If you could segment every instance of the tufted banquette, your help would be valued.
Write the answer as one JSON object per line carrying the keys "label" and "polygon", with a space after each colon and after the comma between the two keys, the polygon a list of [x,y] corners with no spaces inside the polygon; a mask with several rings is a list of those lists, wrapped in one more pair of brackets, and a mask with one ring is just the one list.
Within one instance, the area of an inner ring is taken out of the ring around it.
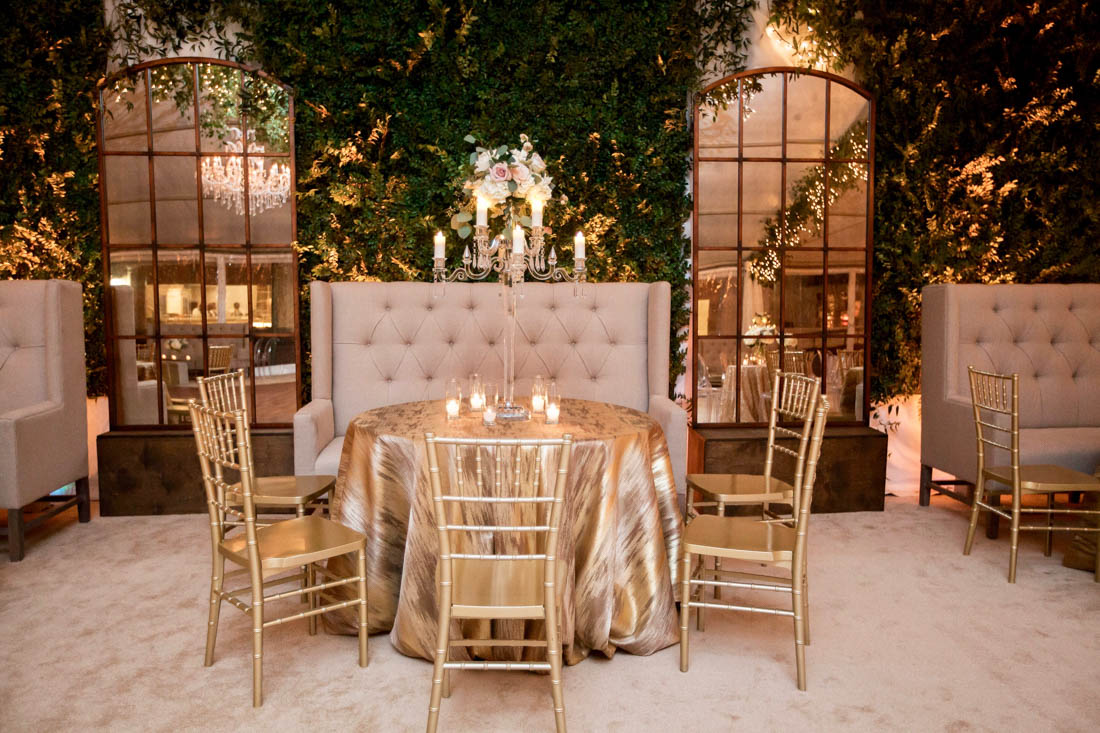
{"label": "tufted banquette", "polygon": [[[430,283],[390,282],[312,282],[311,295],[312,401],[299,410],[294,419],[295,472],[337,474],[346,426],[359,412],[384,405],[443,397],[448,379],[457,378],[465,390],[467,377],[476,371],[485,379],[503,383],[507,315],[499,284],[450,283],[437,298]],[[670,285],[663,283],[589,283],[584,297],[577,297],[571,284],[524,283],[518,307],[516,361],[516,395],[528,395],[535,374],[555,380],[563,396],[616,403],[649,413],[661,424],[667,439],[678,488],[682,492],[686,464],[687,420],[685,411],[668,398],[670,315]]]}
{"label": "tufted banquette", "polygon": [[[939,284],[925,287],[922,292],[922,427],[921,450],[922,474],[921,501],[926,504],[931,468],[940,469],[972,484],[976,470],[976,441],[967,372],[968,364],[981,370],[1020,375],[1020,442],[1022,463],[1054,463],[1091,474],[1100,462],[1100,284],[1038,285]],[[993,456],[993,462],[1006,462],[1005,456]]]}

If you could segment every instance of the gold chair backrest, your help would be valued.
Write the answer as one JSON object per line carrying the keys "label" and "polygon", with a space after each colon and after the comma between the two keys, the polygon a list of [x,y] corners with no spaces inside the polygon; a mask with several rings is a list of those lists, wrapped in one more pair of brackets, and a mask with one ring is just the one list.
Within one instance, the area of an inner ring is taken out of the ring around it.
{"label": "gold chair backrest", "polygon": [[766,368],[768,373],[774,372],[780,369],[779,356],[779,345],[767,345],[764,350]]}
{"label": "gold chair backrest", "polygon": [[805,374],[805,352],[802,350],[793,350],[789,349],[784,352],[783,363],[783,371],[788,373],[801,374]]}
{"label": "gold chair backrest", "polygon": [[224,373],[228,371],[231,363],[234,346],[231,344],[225,345],[212,345],[208,347],[208,353],[207,370],[209,374]]}
{"label": "gold chair backrest", "polygon": [[864,352],[861,350],[842,350],[838,352],[839,367],[841,374],[845,374],[852,369],[863,366],[863,360]]}
{"label": "gold chair backrest", "polygon": [[[1005,375],[980,371],[968,365],[968,370],[977,440],[978,473],[984,469],[986,460],[986,447],[1008,451],[1013,473],[1019,472],[1019,374]],[[1009,427],[998,423],[997,414],[1008,416]],[[1000,441],[995,438],[1003,435]]]}
{"label": "gold chair backrest", "polygon": [[247,418],[249,411],[244,369],[239,369],[234,371],[214,376],[198,378],[200,397],[202,405],[224,412],[231,412],[237,410],[243,410]]}
{"label": "gold chair backrest", "polygon": [[[473,563],[543,561],[544,583],[548,597],[553,598],[556,591],[556,558],[566,482],[571,458],[572,436],[567,433],[559,439],[495,439],[440,437],[428,432],[425,436],[434,510],[439,540],[440,581],[452,583],[455,559]],[[449,474],[446,494],[440,467]],[[554,449],[558,452],[556,464],[551,461]],[[465,455],[468,451],[473,453],[473,464]],[[453,463],[444,459],[453,453]]]}
{"label": "gold chair backrest", "polygon": [[[767,487],[775,473],[775,455],[777,451],[791,459],[789,482],[795,490],[793,511],[797,513],[799,506],[798,488],[802,480],[815,410],[822,398],[820,392],[820,382],[818,378],[806,376],[800,373],[782,372],[775,370],[772,389],[773,400],[769,423],[768,444],[765,461],[764,475]],[[797,451],[778,442],[787,439],[798,440]],[[780,421],[801,423],[800,429],[796,430],[780,425]]]}
{"label": "gold chair backrest", "polygon": [[[219,545],[230,528],[243,525],[246,533],[250,570],[254,581],[260,578],[259,556],[256,540],[256,515],[253,497],[253,480],[254,474],[247,414],[242,410],[224,411],[200,405],[192,399],[188,404],[210,518],[212,549],[216,559]],[[233,482],[226,478],[226,471],[236,472],[240,478],[241,505],[230,505],[225,498]]]}
{"label": "gold chair backrest", "polygon": [[804,567],[809,520],[812,506],[812,499],[817,468],[819,461],[829,406],[828,400],[822,397],[818,402],[813,414],[811,437],[805,459],[805,468],[799,485],[795,487],[797,507],[796,512],[796,522],[795,567]]}

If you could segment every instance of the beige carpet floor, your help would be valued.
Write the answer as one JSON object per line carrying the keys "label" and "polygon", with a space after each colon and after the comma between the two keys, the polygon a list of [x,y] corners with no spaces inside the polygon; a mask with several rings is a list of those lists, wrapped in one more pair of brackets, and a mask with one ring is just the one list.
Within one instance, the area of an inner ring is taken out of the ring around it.
{"label": "beige carpet floor", "polygon": [[[887,512],[815,516],[811,529],[811,593],[814,642],[807,650],[809,691],[799,693],[795,684],[790,620],[710,611],[706,632],[692,632],[692,670],[679,673],[677,646],[648,657],[591,658],[564,671],[567,717],[572,731],[982,731],[1095,731],[1100,729],[1100,588],[1087,573],[1063,568],[1057,556],[1044,558],[1038,535],[1024,538],[1017,585],[1006,584],[1008,541],[978,538],[971,558],[960,555],[967,520],[960,504],[938,497],[925,509],[908,496],[887,499]],[[251,709],[249,623],[231,607],[223,610],[215,666],[202,667],[208,567],[207,529],[200,515],[59,521],[32,538],[25,562],[0,566],[0,731],[107,730],[222,730],[417,731],[425,725],[431,665],[396,654],[384,634],[371,637],[371,666],[357,668],[354,637],[306,636],[305,621],[274,627],[265,644],[266,704],[258,710]],[[454,675],[453,696],[443,704],[441,731],[553,730],[548,679],[531,673],[468,673]]]}

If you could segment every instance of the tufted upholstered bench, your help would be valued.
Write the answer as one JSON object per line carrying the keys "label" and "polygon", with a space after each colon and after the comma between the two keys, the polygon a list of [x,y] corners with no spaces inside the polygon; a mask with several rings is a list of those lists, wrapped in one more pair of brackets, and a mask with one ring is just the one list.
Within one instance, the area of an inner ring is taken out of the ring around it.
{"label": "tufted upholstered bench", "polygon": [[[464,386],[471,372],[503,384],[506,316],[499,284],[450,283],[437,299],[430,283],[312,282],[311,292],[312,401],[299,410],[294,419],[295,472],[337,474],[347,424],[362,411],[390,404],[444,397],[447,382],[454,377]],[[555,380],[563,396],[620,404],[651,414],[662,426],[668,443],[678,490],[682,492],[686,469],[687,420],[685,411],[668,398],[670,318],[670,285],[663,283],[590,283],[585,297],[575,297],[572,284],[526,283],[518,306],[516,361],[516,395],[528,395],[535,374]]]}
{"label": "tufted upholstered bench", "polygon": [[[968,364],[985,371],[1020,375],[1021,462],[1057,464],[1091,474],[1100,463],[1100,284],[1030,285],[940,284],[925,287],[922,292],[921,504],[927,504],[932,486],[932,467],[954,475],[961,482],[974,483],[976,468],[976,440],[967,373]],[[1006,462],[1006,457],[993,456],[993,462]]]}

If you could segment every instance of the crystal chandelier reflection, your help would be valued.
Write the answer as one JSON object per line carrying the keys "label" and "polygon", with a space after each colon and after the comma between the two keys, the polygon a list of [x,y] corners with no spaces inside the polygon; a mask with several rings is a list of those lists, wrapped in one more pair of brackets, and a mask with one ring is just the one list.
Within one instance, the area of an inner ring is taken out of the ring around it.
{"label": "crystal chandelier reflection", "polygon": [[[228,155],[203,157],[201,165],[203,190],[211,193],[216,200],[239,215],[244,214],[245,183],[243,173],[244,165],[245,137],[239,127],[228,127],[229,137],[224,142],[225,151]],[[247,137],[247,153],[258,155],[247,159],[249,213],[254,216],[268,209],[281,206],[287,202],[290,189],[290,169],[288,165],[273,162],[265,171],[264,146],[254,141],[254,131],[249,130]]]}

